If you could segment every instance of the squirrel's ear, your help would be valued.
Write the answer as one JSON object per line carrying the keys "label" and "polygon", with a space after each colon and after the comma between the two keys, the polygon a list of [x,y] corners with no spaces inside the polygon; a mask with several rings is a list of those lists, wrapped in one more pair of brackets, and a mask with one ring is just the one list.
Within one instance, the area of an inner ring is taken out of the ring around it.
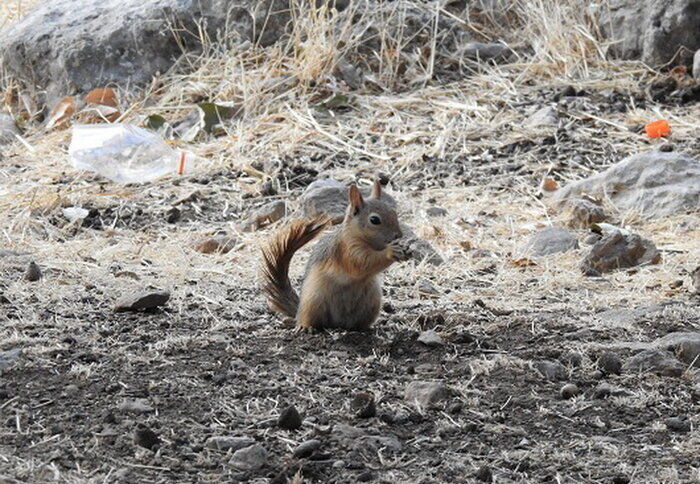
{"label": "squirrel's ear", "polygon": [[373,184],[371,195],[372,198],[376,199],[380,199],[381,197],[382,187],[381,189],[381,184],[378,178],[375,178]]}
{"label": "squirrel's ear", "polygon": [[364,201],[360,191],[355,184],[352,184],[349,189],[349,201],[352,213],[356,214],[360,211],[364,204]]}

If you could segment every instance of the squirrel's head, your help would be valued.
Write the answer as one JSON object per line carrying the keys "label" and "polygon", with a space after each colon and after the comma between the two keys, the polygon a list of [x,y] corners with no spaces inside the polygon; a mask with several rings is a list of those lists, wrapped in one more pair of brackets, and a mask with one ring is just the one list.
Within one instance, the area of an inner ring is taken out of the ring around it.
{"label": "squirrel's head", "polygon": [[349,203],[344,222],[345,229],[355,237],[361,240],[375,250],[382,250],[391,242],[403,236],[395,210],[382,199],[382,189],[379,181],[375,180],[370,197],[365,200],[355,184],[351,185],[349,189]]}

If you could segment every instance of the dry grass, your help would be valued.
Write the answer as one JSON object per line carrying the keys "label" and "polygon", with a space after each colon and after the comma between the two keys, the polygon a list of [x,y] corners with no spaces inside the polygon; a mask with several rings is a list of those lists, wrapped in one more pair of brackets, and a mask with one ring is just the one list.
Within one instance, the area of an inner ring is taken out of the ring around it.
{"label": "dry grass", "polygon": [[[162,114],[173,120],[184,117],[199,98],[243,103],[244,114],[225,125],[225,136],[201,139],[187,147],[200,156],[196,174],[175,184],[169,179],[138,187],[101,184],[96,176],[74,173],[66,156],[70,131],[45,133],[39,125],[29,126],[23,143],[6,148],[0,172],[0,248],[30,252],[50,276],[30,287],[25,283],[10,284],[4,293],[11,299],[23,299],[32,290],[41,305],[79,306],[76,293],[87,283],[103,289],[106,301],[135,284],[132,278],[118,275],[113,265],[135,274],[140,284],[173,287],[172,307],[177,317],[187,315],[191,303],[205,309],[197,326],[206,332],[260,331],[251,307],[260,302],[247,292],[237,304],[227,302],[229,288],[249,287],[256,278],[258,250],[271,230],[239,234],[237,222],[252,206],[242,195],[251,194],[288,159],[313,166],[316,160],[341,160],[322,169],[321,176],[366,181],[373,172],[389,172],[404,220],[435,246],[448,262],[449,271],[426,264],[394,266],[385,277],[395,290],[392,299],[402,308],[416,300],[418,281],[430,279],[442,293],[429,307],[463,307],[478,297],[493,307],[516,310],[502,330],[527,323],[530,335],[548,335],[551,325],[562,321],[631,338],[646,338],[639,326],[609,327],[592,315],[598,309],[687,300],[687,292],[668,289],[679,278],[689,287],[687,272],[697,265],[700,237],[697,216],[681,216],[651,223],[637,220],[630,213],[615,216],[652,240],[665,252],[661,265],[614,273],[601,281],[583,277],[578,266],[585,248],[538,262],[534,267],[518,268],[509,262],[529,233],[559,220],[537,196],[541,177],[554,171],[562,184],[596,171],[628,154],[649,149],[650,142],[627,127],[660,116],[668,117],[674,126],[673,142],[697,157],[700,106],[672,108],[653,104],[624,112],[601,111],[586,101],[570,105],[565,121],[573,133],[560,152],[519,151],[496,162],[522,165],[522,173],[489,172],[494,154],[515,143],[555,136],[556,128],[534,129],[523,126],[528,115],[550,101],[552,92],[570,85],[593,94],[610,88],[631,95],[652,72],[640,64],[607,61],[589,12],[576,1],[519,0],[497,18],[436,8],[436,4],[410,1],[388,2],[377,16],[365,16],[357,3],[359,21],[351,22],[351,14],[307,7],[308,13],[295,19],[289,40],[266,48],[256,46],[184,60],[195,68],[188,74],[169,73],[142,94],[122,94],[126,122],[140,123],[148,114]],[[66,206],[122,207],[140,203],[163,208],[197,189],[203,201],[236,214],[220,222],[159,226],[153,231],[119,227],[99,233],[53,223]],[[451,18],[477,39],[502,39],[517,49],[518,57],[513,63],[498,65],[477,64],[441,51],[430,19]],[[198,236],[218,229],[235,233],[242,245],[223,256],[202,255],[188,248]],[[25,329],[31,320],[0,329],[0,347],[21,344],[38,356],[53,346]],[[519,357],[497,354],[470,361],[471,374],[484,377],[511,366],[521,372],[527,363]],[[196,346],[198,336],[176,336],[148,345],[148,355],[128,355],[130,364]],[[342,57],[362,66],[370,79],[364,90],[352,90],[333,74]],[[242,170],[247,174],[227,185],[204,186],[193,179],[223,170]],[[0,23],[19,17],[30,6],[27,0],[0,5]],[[428,19],[415,36],[400,27],[408,14],[419,11]],[[320,110],[319,103],[339,94],[349,96],[347,111]],[[77,378],[88,379],[97,365],[77,364],[70,370]],[[449,62],[456,62],[456,79],[431,77]],[[432,205],[444,206],[450,215],[437,219],[427,218],[425,208]],[[479,402],[479,393],[466,384],[461,388],[466,401]],[[451,171],[465,165],[476,179],[466,185],[463,177]],[[669,482],[677,480],[677,469],[670,467],[660,470]],[[281,193],[295,207],[294,192],[280,182]],[[659,398],[655,389],[639,399],[631,407]],[[576,449],[560,449],[562,460],[575,460]],[[613,457],[619,452],[614,444],[596,443]],[[369,57],[364,51],[369,38],[379,46]],[[551,321],[517,316],[550,313]],[[220,308],[229,306],[235,317],[222,318]],[[284,347],[272,347],[269,354],[282,357]],[[251,404],[269,407],[277,402],[251,400]],[[60,477],[74,483],[81,478],[63,473]],[[483,323],[474,322],[468,329],[480,332]],[[576,347],[583,351],[596,345],[583,342]],[[490,251],[496,256],[483,258],[478,252]],[[465,241],[475,250],[464,251]]]}

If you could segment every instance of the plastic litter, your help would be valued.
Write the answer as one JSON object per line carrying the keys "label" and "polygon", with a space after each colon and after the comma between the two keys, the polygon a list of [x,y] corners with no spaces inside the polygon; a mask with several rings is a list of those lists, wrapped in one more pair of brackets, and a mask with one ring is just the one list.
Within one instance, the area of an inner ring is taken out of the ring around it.
{"label": "plastic litter", "polygon": [[194,157],[190,152],[174,150],[157,134],[130,124],[114,123],[115,124],[73,125],[69,154],[72,165],[77,169],[94,172],[118,183],[133,183],[148,182],[167,175],[181,175],[191,171]]}
{"label": "plastic litter", "polygon": [[660,120],[653,121],[645,125],[645,130],[647,135],[652,138],[662,137],[670,133],[671,130],[668,121],[665,119],[658,119]]}

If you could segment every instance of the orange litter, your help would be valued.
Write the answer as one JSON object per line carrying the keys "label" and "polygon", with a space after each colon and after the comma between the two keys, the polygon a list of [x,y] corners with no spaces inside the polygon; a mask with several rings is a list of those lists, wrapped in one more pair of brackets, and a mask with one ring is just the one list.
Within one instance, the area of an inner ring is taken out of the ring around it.
{"label": "orange litter", "polygon": [[179,165],[178,167],[177,174],[179,175],[183,175],[185,168],[186,154],[183,150],[180,155]]}
{"label": "orange litter", "polygon": [[659,120],[653,121],[645,125],[645,131],[648,136],[652,138],[662,137],[670,133],[670,127],[668,121],[665,119],[661,119]]}

